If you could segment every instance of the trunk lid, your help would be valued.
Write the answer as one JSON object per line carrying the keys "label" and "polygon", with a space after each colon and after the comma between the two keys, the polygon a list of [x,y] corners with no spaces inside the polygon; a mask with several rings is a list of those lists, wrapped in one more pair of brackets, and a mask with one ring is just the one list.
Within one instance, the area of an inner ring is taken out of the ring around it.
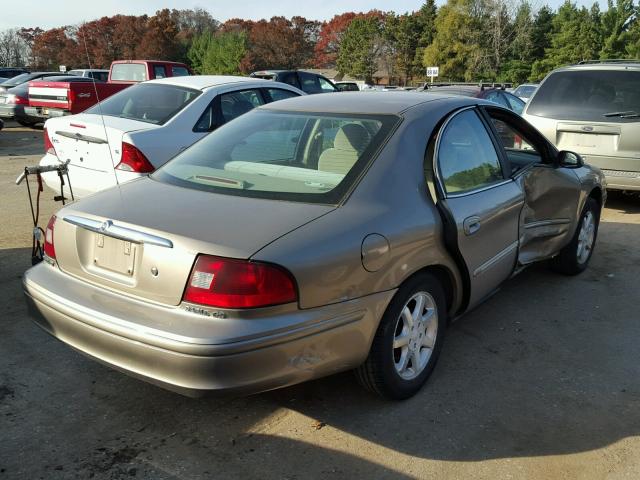
{"label": "trunk lid", "polygon": [[46,124],[47,132],[54,146],[58,159],[63,162],[69,161],[69,173],[72,186],[82,189],[86,186],[92,186],[86,190],[93,191],[107,188],[116,184],[114,169],[120,161],[123,137],[124,133],[145,129],[157,128],[158,126],[134,120],[91,114],[80,114],[47,120]]}
{"label": "trunk lid", "polygon": [[[331,206],[248,198],[210,193],[161,183],[149,178],[142,178],[117,188],[113,188],[87,198],[77,204],[70,205],[59,212],[54,235],[57,259],[60,269],[93,284],[147,300],[169,305],[179,304],[196,256],[201,253],[233,258],[247,259],[263,247],[283,235],[335,209]],[[117,239],[98,231],[108,220],[113,223],[106,231],[119,234]],[[139,243],[124,238],[140,238]]]}

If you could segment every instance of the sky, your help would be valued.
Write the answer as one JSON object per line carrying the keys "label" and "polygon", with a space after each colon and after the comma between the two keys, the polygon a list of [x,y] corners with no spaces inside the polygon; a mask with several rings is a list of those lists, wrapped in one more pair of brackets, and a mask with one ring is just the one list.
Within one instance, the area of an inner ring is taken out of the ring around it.
{"label": "sky", "polygon": [[[424,0],[256,0],[242,0],[238,1],[222,0],[209,1],[204,0],[22,0],[18,2],[13,2],[9,8],[2,8],[0,16],[0,30],[22,27],[40,27],[45,29],[66,25],[73,25],[105,16],[120,14],[140,15],[154,13],[161,8],[180,9],[201,7],[210,11],[214,18],[224,21],[230,18],[240,18],[256,20],[277,15],[288,17],[299,15],[310,19],[327,20],[335,15],[346,11],[391,10],[400,13],[419,9]],[[535,8],[546,3],[556,9],[564,0],[531,0]],[[591,6],[594,1],[576,0],[579,5]],[[603,10],[606,5],[606,0],[599,3]],[[440,4],[445,0],[436,0]]]}

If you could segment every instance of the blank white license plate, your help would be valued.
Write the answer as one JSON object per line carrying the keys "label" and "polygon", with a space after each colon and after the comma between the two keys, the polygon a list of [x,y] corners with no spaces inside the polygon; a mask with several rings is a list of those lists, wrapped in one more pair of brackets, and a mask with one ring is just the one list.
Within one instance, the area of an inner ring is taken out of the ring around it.
{"label": "blank white license plate", "polygon": [[95,234],[94,247],[94,266],[125,275],[132,276],[134,272],[135,258],[137,247],[134,243],[117,239],[100,234]]}

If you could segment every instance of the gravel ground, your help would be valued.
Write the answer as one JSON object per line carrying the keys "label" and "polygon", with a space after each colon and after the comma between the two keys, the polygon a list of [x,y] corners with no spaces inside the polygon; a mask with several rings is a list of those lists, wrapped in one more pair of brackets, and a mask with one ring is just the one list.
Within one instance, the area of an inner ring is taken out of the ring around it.
{"label": "gravel ground", "polygon": [[[349,373],[272,392],[234,400],[188,399],[127,377],[83,357],[39,330],[28,318],[21,291],[20,277],[30,264],[30,214],[24,185],[17,187],[12,183],[25,164],[36,164],[43,150],[41,132],[9,126],[0,133],[0,336],[0,479],[232,479],[400,478],[477,479],[640,479],[640,315],[638,305],[640,298],[640,199],[612,195],[603,217],[598,244],[590,268],[579,277],[567,278],[550,273],[543,265],[531,268],[506,284],[497,295],[450,327],[439,365],[426,387],[415,397],[399,404],[382,401],[361,390]],[[58,206],[51,201],[53,191],[44,190],[41,217],[43,224]]]}

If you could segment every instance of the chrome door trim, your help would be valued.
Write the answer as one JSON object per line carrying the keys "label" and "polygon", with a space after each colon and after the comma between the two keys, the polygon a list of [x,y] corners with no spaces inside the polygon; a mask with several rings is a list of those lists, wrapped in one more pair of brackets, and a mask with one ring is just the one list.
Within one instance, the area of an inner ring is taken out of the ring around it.
{"label": "chrome door trim", "polygon": [[524,224],[523,228],[528,229],[541,227],[555,225],[570,224],[571,220],[567,218],[557,218],[559,219],[554,219],[542,220],[528,223]]}
{"label": "chrome door trim", "polygon": [[146,244],[169,248],[173,248],[173,243],[168,239],[137,230],[115,225],[110,219],[103,222],[96,220],[78,216],[68,215],[62,219],[69,223],[99,234],[126,241],[139,244]]}
{"label": "chrome door trim", "polygon": [[473,276],[476,277],[484,273],[488,270],[494,265],[503,259],[511,253],[518,248],[519,243],[520,242],[516,241],[511,244],[501,251],[496,255],[481,265],[473,272]]}

